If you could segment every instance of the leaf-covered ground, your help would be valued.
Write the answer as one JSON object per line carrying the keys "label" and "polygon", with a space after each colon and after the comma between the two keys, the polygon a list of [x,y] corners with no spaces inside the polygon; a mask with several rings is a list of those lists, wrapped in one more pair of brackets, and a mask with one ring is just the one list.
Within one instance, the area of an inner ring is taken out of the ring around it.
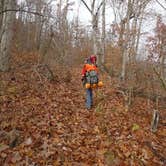
{"label": "leaf-covered ground", "polygon": [[115,83],[105,75],[101,76],[105,86],[101,89],[94,90],[94,105],[91,111],[85,110],[85,91],[81,85],[80,76],[81,69],[78,68],[70,69],[71,76],[67,73],[60,71],[55,71],[57,74],[56,80],[50,82],[44,79],[36,69],[31,66],[33,64],[29,57],[29,63],[17,65],[10,72],[1,74],[0,115],[0,165],[9,166],[35,165],[40,166],[59,166],[63,165],[82,166],[86,165],[103,166],[126,166],[130,165],[134,166],[141,165],[151,166],[166,165],[166,125],[165,113],[166,109],[163,108],[160,110],[161,116],[157,132],[153,133],[150,131],[153,103],[147,104],[147,100],[140,98],[135,98],[134,102],[130,109],[126,112],[123,103],[123,97],[116,92]]}

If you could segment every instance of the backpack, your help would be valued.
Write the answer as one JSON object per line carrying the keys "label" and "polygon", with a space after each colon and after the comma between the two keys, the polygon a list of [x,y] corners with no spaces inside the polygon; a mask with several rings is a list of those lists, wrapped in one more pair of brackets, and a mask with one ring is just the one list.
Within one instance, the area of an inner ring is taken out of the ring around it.
{"label": "backpack", "polygon": [[97,67],[95,65],[91,64],[86,64],[86,74],[85,75],[86,79],[86,83],[88,83],[92,85],[93,84],[97,84],[99,79],[98,80],[98,76]]}

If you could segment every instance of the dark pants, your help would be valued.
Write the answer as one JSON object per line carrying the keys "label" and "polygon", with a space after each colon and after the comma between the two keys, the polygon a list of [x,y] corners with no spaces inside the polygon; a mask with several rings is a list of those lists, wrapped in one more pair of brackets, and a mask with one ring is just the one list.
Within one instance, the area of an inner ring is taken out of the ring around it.
{"label": "dark pants", "polygon": [[91,87],[90,89],[86,89],[86,108],[90,109],[92,105],[93,101],[93,93]]}

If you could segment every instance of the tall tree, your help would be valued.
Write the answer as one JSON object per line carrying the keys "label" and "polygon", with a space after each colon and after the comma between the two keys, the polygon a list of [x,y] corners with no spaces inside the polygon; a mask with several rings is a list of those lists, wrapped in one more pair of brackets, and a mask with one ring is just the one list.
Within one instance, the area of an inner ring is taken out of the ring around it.
{"label": "tall tree", "polygon": [[119,28],[118,43],[120,49],[122,60],[121,79],[124,80],[125,80],[126,74],[126,65],[129,59],[130,60],[135,60],[136,58],[140,36],[140,32],[141,28],[142,20],[144,12],[145,9],[147,5],[151,0],[142,0],[138,1],[134,0],[121,1],[123,0],[115,1],[117,0],[112,0],[111,3],[112,7],[114,12],[115,20]]}
{"label": "tall tree", "polygon": [[[42,20],[41,16],[37,15],[35,15],[35,21],[36,25],[35,30],[35,42],[37,50],[39,50],[40,46],[41,35],[42,27],[43,23],[42,25]],[[36,2],[35,0],[35,5],[36,11],[37,13],[41,13],[42,11],[42,9],[44,5],[42,1],[43,0],[37,0]]]}
{"label": "tall tree", "polygon": [[[98,46],[99,48],[98,41],[99,43],[98,39],[99,31],[98,27],[99,17],[99,13],[102,6],[105,1],[102,0],[100,3],[98,3],[97,7],[96,5],[97,1],[95,0],[91,1],[91,9],[88,5],[84,0],[81,0],[86,7],[90,13],[92,17],[92,29],[93,45],[93,49],[94,55],[95,53],[100,61],[101,59],[101,57],[99,57],[98,52]],[[101,61],[97,62],[100,63],[100,62]]]}
{"label": "tall tree", "polygon": [[13,25],[15,18],[15,12],[13,11],[8,11],[14,9],[15,9],[16,5],[16,0],[4,0],[3,3],[3,7],[1,7],[3,10],[4,11],[2,17],[2,23],[0,29],[0,62],[0,71],[5,71],[9,70],[10,65],[9,64],[10,59],[11,55],[11,45],[13,33]]}
{"label": "tall tree", "polygon": [[102,47],[102,52],[101,63],[104,64],[105,60],[105,39],[106,35],[105,20],[105,12],[106,4],[106,0],[103,0],[102,16],[102,39],[101,37],[102,41],[101,39]]}
{"label": "tall tree", "polygon": [[156,28],[154,30],[154,36],[150,36],[148,39],[148,45],[147,43],[149,54],[151,59],[156,60],[158,60],[157,61],[159,65],[159,74],[161,78],[161,79],[165,80],[166,76],[166,45],[166,24],[165,24],[160,16],[157,17]]}
{"label": "tall tree", "polygon": [[[3,6],[4,0],[1,0],[0,3],[0,11],[3,11]],[[2,16],[4,15],[0,14],[0,29],[2,25]]]}

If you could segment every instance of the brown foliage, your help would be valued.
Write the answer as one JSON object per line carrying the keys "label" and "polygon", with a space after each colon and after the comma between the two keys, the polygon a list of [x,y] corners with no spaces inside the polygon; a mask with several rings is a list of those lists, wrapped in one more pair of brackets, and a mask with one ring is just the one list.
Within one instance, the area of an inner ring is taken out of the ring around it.
{"label": "brown foliage", "polygon": [[[29,165],[33,164],[42,165],[112,165],[164,165],[165,161],[165,126],[160,122],[158,132],[154,134],[150,132],[150,126],[151,114],[148,110],[154,107],[151,101],[151,108],[148,108],[146,100],[141,98],[137,98],[128,112],[125,112],[122,97],[117,94],[112,81],[112,85],[110,87],[110,81],[104,74],[102,77],[105,85],[102,89],[94,90],[94,106],[91,111],[86,111],[85,106],[84,89],[82,89],[81,81],[79,81],[81,68],[76,68],[70,69],[71,76],[61,68],[51,71],[58,75],[58,81],[49,82],[42,77],[39,79],[37,74],[34,74],[33,68],[29,67],[25,67],[25,64],[19,65],[25,61],[17,59],[17,65],[13,63],[13,71],[1,74],[1,82],[6,85],[0,96],[0,124],[1,134],[6,136],[13,131],[18,131],[15,138],[19,138],[14,147],[9,147],[10,143],[10,139],[6,138],[0,140],[0,165]],[[27,60],[31,66],[35,65],[34,55],[32,56],[29,55]],[[162,113],[164,118],[165,113],[163,108]]]}

